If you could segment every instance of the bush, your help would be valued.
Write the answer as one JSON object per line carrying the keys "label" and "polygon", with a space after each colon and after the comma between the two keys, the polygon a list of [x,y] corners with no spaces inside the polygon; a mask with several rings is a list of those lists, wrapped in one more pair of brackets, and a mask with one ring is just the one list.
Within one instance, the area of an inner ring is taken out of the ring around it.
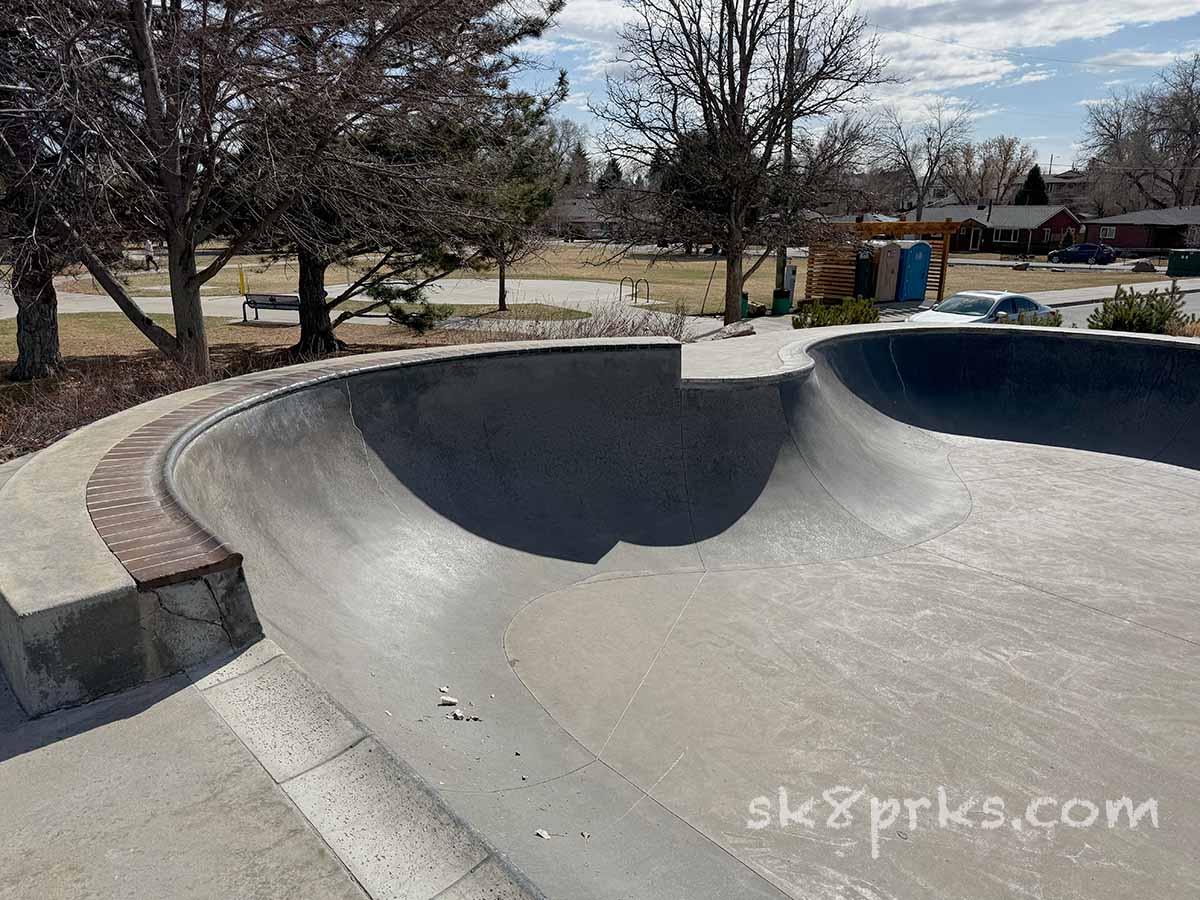
{"label": "bush", "polygon": [[1152,334],[1177,335],[1183,333],[1197,322],[1197,317],[1186,315],[1183,311],[1184,302],[1183,294],[1174,283],[1169,290],[1161,293],[1158,289],[1142,292],[1118,286],[1114,297],[1106,301],[1089,315],[1088,328]]}
{"label": "bush", "polygon": [[845,298],[839,305],[826,305],[815,302],[807,302],[799,305],[793,318],[793,327],[797,329],[815,327],[872,323],[879,321],[879,312],[871,300],[859,298]]}
{"label": "bush", "polygon": [[1010,317],[1005,324],[1024,326],[1059,327],[1063,324],[1062,314],[1055,310],[1047,314],[1027,313],[1019,313],[1015,319]]}

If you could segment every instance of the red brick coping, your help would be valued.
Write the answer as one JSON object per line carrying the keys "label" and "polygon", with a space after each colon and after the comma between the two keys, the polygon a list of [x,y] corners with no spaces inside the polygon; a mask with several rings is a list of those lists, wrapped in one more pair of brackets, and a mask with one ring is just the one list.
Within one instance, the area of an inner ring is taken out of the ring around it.
{"label": "red brick coping", "polygon": [[118,442],[102,457],[89,478],[85,495],[88,511],[97,532],[139,587],[150,589],[241,566],[242,556],[194,520],[172,495],[167,467],[173,464],[172,452],[189,432],[198,431],[203,423],[300,387],[352,374],[469,357],[596,350],[609,353],[655,346],[678,354],[679,343],[665,338],[636,338],[620,341],[587,339],[546,343],[501,343],[392,352],[349,357],[231,380],[230,388],[189,403],[144,424]]}
{"label": "red brick coping", "polygon": [[240,566],[243,557],[192,519],[170,494],[165,471],[172,447],[190,430],[224,409],[243,406],[306,383],[320,381],[357,368],[375,368],[344,358],[267,377],[252,376],[228,389],[187,404],[137,428],[108,451],[93,470],[86,489],[87,509],[98,534],[140,587],[153,588]]}

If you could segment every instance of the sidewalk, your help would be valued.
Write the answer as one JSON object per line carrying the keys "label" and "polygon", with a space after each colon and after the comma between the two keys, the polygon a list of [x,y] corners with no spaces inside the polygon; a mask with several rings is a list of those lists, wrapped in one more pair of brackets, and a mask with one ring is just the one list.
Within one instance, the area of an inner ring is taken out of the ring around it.
{"label": "sidewalk", "polygon": [[[1099,303],[1111,298],[1115,292],[1117,285],[1108,285],[1084,288],[1031,292],[1028,296],[1051,307],[1061,307]],[[1179,287],[1185,294],[1200,293],[1200,278],[1175,279]],[[1150,282],[1143,282],[1130,285],[1140,291],[1155,289],[1165,290],[1170,288],[1173,282],[1169,280]]]}
{"label": "sidewalk", "polygon": [[0,794],[3,798],[4,841],[0,843],[0,898],[143,898],[147,900],[226,897],[331,900],[361,900],[367,896],[282,790],[184,675],[177,676],[83,706],[28,721],[0,675]]}

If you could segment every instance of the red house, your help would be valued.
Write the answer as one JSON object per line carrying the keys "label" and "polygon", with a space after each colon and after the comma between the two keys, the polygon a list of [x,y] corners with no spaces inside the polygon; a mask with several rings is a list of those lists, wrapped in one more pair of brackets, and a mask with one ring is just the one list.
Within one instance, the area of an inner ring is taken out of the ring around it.
{"label": "red house", "polygon": [[1042,254],[1073,241],[1081,229],[1080,219],[1066,206],[972,204],[931,207],[924,210],[920,218],[911,220],[924,222],[957,221],[962,222],[950,245],[951,252],[981,251],[1014,254],[1025,253]]}
{"label": "red house", "polygon": [[1152,251],[1172,249],[1192,245],[1190,241],[1200,241],[1200,206],[1149,209],[1090,220],[1085,225],[1087,242],[1108,244],[1118,249]]}

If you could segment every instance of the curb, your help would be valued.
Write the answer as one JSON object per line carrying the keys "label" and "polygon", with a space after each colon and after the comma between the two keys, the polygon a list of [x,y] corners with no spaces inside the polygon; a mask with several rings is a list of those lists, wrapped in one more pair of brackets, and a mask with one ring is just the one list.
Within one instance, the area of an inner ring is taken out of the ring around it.
{"label": "curb", "polygon": [[545,896],[509,860],[446,806],[419,774],[372,735],[364,725],[341,706],[273,642],[265,638],[240,653],[187,669],[189,679],[218,717],[230,728],[369,896],[375,900],[462,900],[488,897],[497,900],[545,900]]}

